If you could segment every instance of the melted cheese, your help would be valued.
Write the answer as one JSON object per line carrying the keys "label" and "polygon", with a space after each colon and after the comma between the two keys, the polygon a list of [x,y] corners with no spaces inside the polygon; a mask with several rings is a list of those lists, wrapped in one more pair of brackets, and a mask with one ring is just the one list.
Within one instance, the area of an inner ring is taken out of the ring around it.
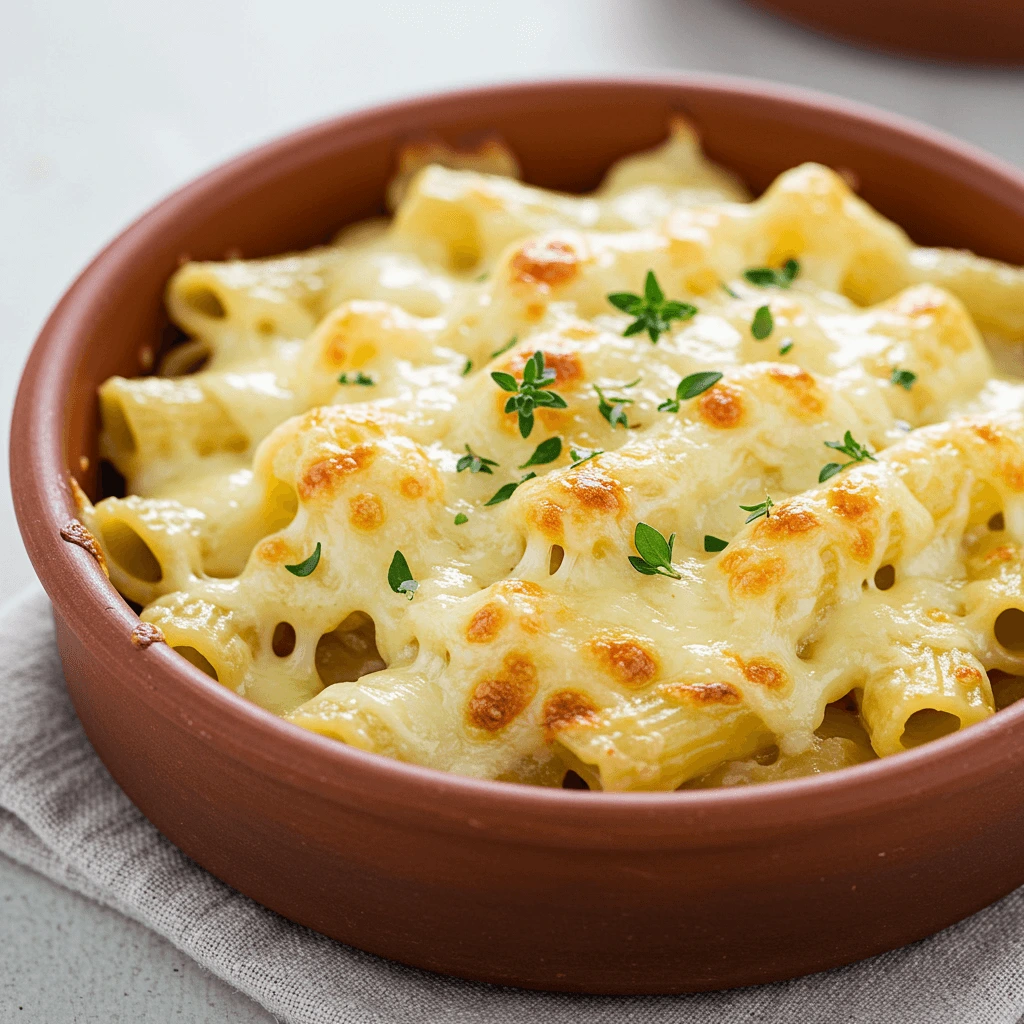
{"label": "melted cheese", "polygon": [[[980,327],[1005,346],[1024,337],[1024,272],[961,253],[917,248],[821,165],[791,169],[752,202],[734,177],[704,160],[692,128],[678,121],[664,147],[620,161],[591,196],[561,195],[519,183],[516,158],[493,140],[468,154],[427,143],[405,150],[389,196],[395,216],[346,228],[330,246],[277,259],[184,265],[168,284],[168,312],[191,339],[165,356],[161,376],[104,383],[102,452],[126,478],[129,494],[84,509],[119,589],[179,652],[236,692],[301,726],[370,751],[466,775],[559,786],[568,768],[608,791],[744,784],[824,771],[902,750],[995,713],[991,679],[1023,674],[1024,386],[998,379]],[[607,300],[613,292],[641,292],[651,270],[668,297],[698,307],[653,342]],[[537,407],[528,438],[491,373],[521,376],[539,351],[565,408]],[[672,578],[635,571],[634,529],[641,522],[674,539]],[[819,473],[847,431],[874,454],[819,484]],[[723,378],[676,410],[659,410],[684,376],[707,369]],[[801,271],[790,287],[756,287],[742,272],[796,258]],[[400,550],[418,584],[412,599],[388,586],[389,565]],[[562,453],[548,463],[526,466],[539,442],[559,437]],[[770,337],[755,339],[751,322],[764,305],[773,317]],[[319,563],[304,577],[290,572],[319,548]],[[470,452],[491,460],[475,473],[459,463]],[[917,375],[909,390],[892,382],[895,368]],[[729,541],[719,554],[705,552],[706,535]],[[505,502],[487,504],[503,485],[519,484]],[[769,494],[769,516],[744,519]],[[599,397],[626,412],[616,423]]]}

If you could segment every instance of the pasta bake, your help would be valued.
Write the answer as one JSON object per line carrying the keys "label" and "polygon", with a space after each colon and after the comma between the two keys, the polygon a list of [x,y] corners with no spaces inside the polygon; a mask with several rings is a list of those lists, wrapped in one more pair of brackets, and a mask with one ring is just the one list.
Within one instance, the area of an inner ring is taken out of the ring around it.
{"label": "pasta bake", "polygon": [[784,172],[759,198],[702,154],[694,129],[679,119],[658,149],[621,159],[591,195],[558,194],[522,183],[514,154],[496,140],[465,153],[434,142],[405,147],[387,197],[393,215],[349,226],[324,247],[269,259],[185,263],[168,283],[167,311],[186,339],[165,351],[155,376],[110,379],[101,387],[102,454],[125,479],[125,496],[81,501],[83,522],[102,548],[113,584],[176,651],[228,688],[300,727],[387,757],[483,779],[620,791],[747,784],[814,774],[894,754],[983,720],[1020,695],[1024,670],[1024,385],[1015,382],[1024,327],[1024,271],[964,252],[920,247],[857,196],[841,173],[813,163]]}

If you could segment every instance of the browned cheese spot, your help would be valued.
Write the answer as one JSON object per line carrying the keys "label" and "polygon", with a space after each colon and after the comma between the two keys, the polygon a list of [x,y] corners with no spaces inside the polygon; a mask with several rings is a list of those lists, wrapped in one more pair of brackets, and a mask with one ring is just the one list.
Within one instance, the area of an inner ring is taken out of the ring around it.
{"label": "browned cheese spot", "polygon": [[579,259],[574,249],[565,242],[557,240],[530,240],[515,253],[510,264],[512,281],[549,288],[567,283],[575,277],[578,271]]}
{"label": "browned cheese spot", "polygon": [[705,706],[722,705],[735,705],[740,703],[742,698],[737,689],[730,684],[718,682],[685,684],[679,683],[666,684],[659,689],[668,697],[677,701]]}
{"label": "browned cheese spot", "polygon": [[623,686],[635,688],[649,684],[657,674],[659,667],[655,654],[646,648],[640,638],[626,634],[603,634],[593,637],[588,644],[588,648],[603,670]]}
{"label": "browned cheese spot", "polygon": [[406,476],[400,481],[399,488],[402,495],[407,498],[412,499],[416,499],[422,497],[427,489],[423,481],[413,476]]}
{"label": "browned cheese spot", "polygon": [[381,499],[375,494],[368,492],[364,492],[349,498],[349,515],[350,523],[357,529],[368,532],[375,530],[381,526],[385,519],[385,510]]}
{"label": "browned cheese spot", "polygon": [[851,555],[855,560],[863,563],[870,561],[874,553],[875,545],[874,537],[870,531],[862,527],[858,527],[855,531],[850,542],[849,548]]}
{"label": "browned cheese spot", "polygon": [[509,594],[517,594],[535,598],[542,598],[547,595],[547,591],[538,584],[530,581],[513,578],[501,581],[496,585],[496,589]]}
{"label": "browned cheese spot", "polygon": [[778,556],[757,553],[748,548],[741,547],[726,553],[719,563],[719,567],[727,576],[730,589],[736,596],[751,597],[763,595],[774,585],[782,581],[786,574],[786,564],[784,559]]}
{"label": "browned cheese spot", "polygon": [[1017,551],[1016,547],[1012,545],[1001,545],[988,552],[985,556],[984,561],[989,564],[993,564],[1011,561],[1016,557]]}
{"label": "browned cheese spot", "polygon": [[[584,368],[578,352],[543,352],[545,370],[553,370],[555,374],[553,388],[565,389],[573,386],[584,378]],[[523,367],[528,358],[532,357],[533,352],[520,352],[512,362],[511,367],[514,373],[521,375]]]}
{"label": "browned cheese spot", "polygon": [[329,491],[338,480],[348,475],[358,472],[371,464],[376,454],[374,445],[369,444],[359,444],[352,448],[316,462],[307,468],[299,482],[297,489],[301,497],[306,500],[322,491]]}
{"label": "browned cheese spot", "polygon": [[557,541],[563,539],[563,515],[565,510],[557,504],[546,498],[538,498],[528,506],[527,518],[529,524],[533,526],[547,538]]}
{"label": "browned cheese spot", "polygon": [[466,716],[470,726],[492,733],[497,732],[509,725],[529,704],[537,690],[537,676],[535,667],[527,655],[512,653],[505,658],[501,674],[494,678],[486,678],[477,683],[467,705]]}
{"label": "browned cheese spot", "polygon": [[256,553],[261,560],[271,564],[279,564],[290,556],[290,547],[282,538],[272,537],[261,542],[256,549]]}
{"label": "browned cheese spot", "polygon": [[59,534],[63,540],[81,547],[91,555],[98,563],[105,573],[107,572],[105,560],[101,547],[88,529],[77,519],[72,519],[60,529]]}
{"label": "browned cheese spot", "polygon": [[1008,459],[1003,462],[1000,471],[1000,475],[1010,489],[1014,491],[1019,491],[1024,490],[1024,463],[1015,459]]}
{"label": "browned cheese spot", "polygon": [[788,407],[797,417],[807,420],[818,419],[824,410],[824,404],[815,378],[806,371],[794,366],[780,366],[772,366],[768,372],[769,377],[783,388],[788,399]]}
{"label": "browned cheese spot", "polygon": [[466,630],[466,639],[472,643],[489,643],[496,637],[503,627],[506,616],[502,606],[493,602],[489,602],[477,610],[471,618]]}
{"label": "browned cheese spot", "polygon": [[731,429],[740,425],[744,415],[742,392],[736,387],[730,384],[720,382],[703,394],[697,401],[697,413],[707,425],[717,429]]}
{"label": "browned cheese spot", "polygon": [[809,507],[803,507],[796,501],[787,501],[775,507],[769,517],[759,520],[756,531],[769,538],[780,539],[798,535],[815,529],[818,525],[818,518]]}
{"label": "browned cheese spot", "polygon": [[872,485],[848,479],[828,491],[828,505],[835,514],[851,522],[855,522],[873,513],[879,507],[879,496]]}
{"label": "browned cheese spot", "polygon": [[545,304],[537,302],[532,302],[527,305],[524,311],[526,319],[535,323],[540,321],[546,313],[547,308]]}
{"label": "browned cheese spot", "polygon": [[589,518],[588,513],[601,513],[619,516],[626,510],[626,502],[623,488],[620,482],[602,471],[599,467],[590,465],[565,475],[559,482],[569,493],[579,508]]}
{"label": "browned cheese spot", "polygon": [[782,667],[766,659],[760,658],[755,658],[745,663],[739,656],[734,656],[746,680],[763,688],[775,690],[784,688],[789,682],[787,674]]}
{"label": "browned cheese spot", "polygon": [[982,679],[982,674],[978,669],[970,666],[960,665],[955,668],[953,673],[955,678],[964,685],[977,685],[981,683]]}
{"label": "browned cheese spot", "polygon": [[514,606],[519,614],[518,622],[521,629],[528,633],[537,634],[543,631],[545,623],[544,607],[552,601],[552,595],[541,586],[530,581],[510,579],[495,584],[494,589],[515,599]]}
{"label": "browned cheese spot", "polygon": [[596,721],[598,714],[597,707],[586,694],[575,690],[568,689],[555,692],[545,701],[542,712],[542,721],[546,738],[549,742],[560,732],[566,729],[578,726],[588,725]]}
{"label": "browned cheese spot", "polygon": [[348,357],[347,346],[344,337],[339,334],[335,334],[331,339],[327,347],[326,354],[326,360],[329,365],[335,368],[343,366],[346,362]]}
{"label": "browned cheese spot", "polygon": [[150,623],[141,622],[131,631],[130,641],[136,648],[141,650],[147,648],[155,643],[166,643],[164,635],[158,627]]}
{"label": "browned cheese spot", "polygon": [[1011,490],[1018,491],[1024,490],[1024,463],[1019,456],[1019,449],[1012,439],[997,427],[991,424],[983,423],[972,425],[971,429],[981,440],[997,449],[1000,456],[999,475]]}

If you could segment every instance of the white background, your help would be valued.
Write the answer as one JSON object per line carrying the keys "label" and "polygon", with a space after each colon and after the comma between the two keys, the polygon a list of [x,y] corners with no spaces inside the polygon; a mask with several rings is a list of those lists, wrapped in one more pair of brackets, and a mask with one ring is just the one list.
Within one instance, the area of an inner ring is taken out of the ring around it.
{"label": "white background", "polygon": [[[813,36],[732,0],[525,0],[494,6],[482,0],[451,2],[188,0],[157,4],[136,0],[11,0],[0,19],[0,411],[5,479],[7,423],[21,365],[44,317],[77,271],[118,230],[156,200],[198,173],[254,144],[318,119],[387,99],[451,86],[544,76],[707,69],[808,86],[883,106],[930,123],[1024,166],[1024,72],[963,70],[873,55]],[[265,1021],[271,1016],[198,968],[162,940],[0,858],[0,1021],[27,1024]],[[31,581],[5,486],[0,497],[0,599]]]}

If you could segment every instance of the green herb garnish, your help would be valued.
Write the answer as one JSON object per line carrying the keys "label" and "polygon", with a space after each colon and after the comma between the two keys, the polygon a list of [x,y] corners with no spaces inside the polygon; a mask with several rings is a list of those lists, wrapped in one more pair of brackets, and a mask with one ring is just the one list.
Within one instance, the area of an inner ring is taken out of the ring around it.
{"label": "green herb garnish", "polygon": [[792,339],[788,339],[778,348],[778,353],[780,356],[784,356],[790,352],[793,347],[794,343]]}
{"label": "green herb garnish", "polygon": [[772,332],[774,328],[774,323],[770,307],[767,305],[762,305],[755,312],[750,328],[752,336],[757,340],[765,340]]}
{"label": "green herb garnish", "polygon": [[603,454],[604,450],[598,449],[570,448],[570,455],[572,459],[572,469],[598,455]]}
{"label": "green herb garnish", "polygon": [[541,465],[550,463],[560,456],[562,448],[562,443],[560,437],[552,437],[538,445],[528,460],[517,468],[524,469],[534,465]]}
{"label": "green herb garnish", "polygon": [[917,375],[912,371],[894,368],[891,375],[890,380],[893,385],[899,386],[909,391],[917,378]]}
{"label": "green herb garnish", "polygon": [[508,351],[515,346],[518,340],[517,335],[510,338],[508,342],[491,353],[489,358],[492,360]]}
{"label": "green herb garnish", "polygon": [[510,374],[503,372],[491,372],[491,378],[504,390],[512,393],[504,408],[505,413],[517,412],[520,435],[525,439],[533,430],[535,407],[566,408],[567,404],[559,394],[544,390],[554,383],[556,374],[553,369],[545,369],[543,352],[538,350],[524,364],[521,383]]}
{"label": "green herb garnish", "polygon": [[492,474],[492,470],[490,467],[500,465],[496,461],[480,456],[473,452],[467,443],[465,447],[467,454],[459,458],[456,467],[457,473],[469,469],[472,474],[481,473]]}
{"label": "green herb garnish", "polygon": [[675,399],[667,399],[657,407],[658,411],[679,412],[680,402],[694,398],[711,388],[723,378],[723,373],[715,371],[702,371],[683,378],[677,386]]}
{"label": "green herb garnish", "polygon": [[460,525],[465,524],[468,520],[468,516],[464,513],[459,512],[454,519],[454,525]]}
{"label": "green herb garnish", "polygon": [[[625,429],[629,427],[625,405],[633,404],[634,400],[626,398],[617,397],[607,398],[601,388],[595,384],[594,388],[599,397],[599,403],[598,410],[614,429],[618,425],[622,425]],[[633,386],[638,383],[639,379],[621,387],[627,388]]]}
{"label": "green herb garnish", "polygon": [[681,580],[681,574],[671,566],[671,561],[675,537],[674,533],[667,539],[654,528],[642,522],[637,522],[634,534],[634,544],[640,556],[629,556],[629,561],[635,570],[645,575],[662,575]]}
{"label": "green herb garnish", "polygon": [[723,280],[720,284],[722,289],[731,297],[737,299],[741,297],[728,285]]}
{"label": "green herb garnish", "polygon": [[633,293],[612,293],[607,296],[609,302],[617,308],[636,318],[622,333],[626,337],[640,333],[646,330],[652,342],[657,343],[661,334],[668,332],[671,320],[686,320],[692,318],[698,311],[696,307],[688,303],[672,300],[666,301],[653,271],[649,270],[645,282],[644,293],[642,297]]}
{"label": "green herb garnish", "polygon": [[346,385],[374,386],[375,382],[371,377],[360,371],[350,378],[349,373],[342,373],[337,380],[339,384]]}
{"label": "green herb garnish", "polygon": [[800,264],[794,259],[789,259],[782,266],[780,270],[775,270],[767,267],[751,268],[745,271],[743,275],[748,282],[760,287],[774,286],[787,289],[800,272]]}
{"label": "green herb garnish", "polygon": [[467,358],[461,375],[464,377],[468,375],[471,371],[473,367],[473,364],[472,360]]}
{"label": "green herb garnish", "polygon": [[520,481],[504,484],[485,504],[485,506],[490,506],[498,504],[508,500],[519,486],[523,483],[536,477],[535,473],[531,471],[521,477]]}
{"label": "green herb garnish", "polygon": [[321,543],[317,542],[315,549],[311,555],[304,560],[297,564],[291,565],[284,565],[289,572],[298,577],[308,577],[317,567],[321,557],[322,549]]}
{"label": "green herb garnish", "polygon": [[776,505],[767,493],[765,501],[751,506],[738,506],[743,510],[749,513],[745,521],[745,525],[761,517],[770,518],[770,509]]}
{"label": "green herb garnish", "polygon": [[704,551],[710,553],[717,553],[722,551],[728,546],[728,542],[712,535],[704,535]]}
{"label": "green herb garnish", "polygon": [[388,571],[388,584],[394,593],[407,595],[411,601],[419,585],[413,578],[407,560],[400,550],[396,550]]}
{"label": "green herb garnish", "polygon": [[855,441],[850,431],[846,431],[842,442],[824,442],[825,446],[838,451],[848,456],[850,461],[842,464],[833,462],[825,465],[819,473],[819,483],[823,483],[850,465],[866,460],[877,461],[869,449]]}

